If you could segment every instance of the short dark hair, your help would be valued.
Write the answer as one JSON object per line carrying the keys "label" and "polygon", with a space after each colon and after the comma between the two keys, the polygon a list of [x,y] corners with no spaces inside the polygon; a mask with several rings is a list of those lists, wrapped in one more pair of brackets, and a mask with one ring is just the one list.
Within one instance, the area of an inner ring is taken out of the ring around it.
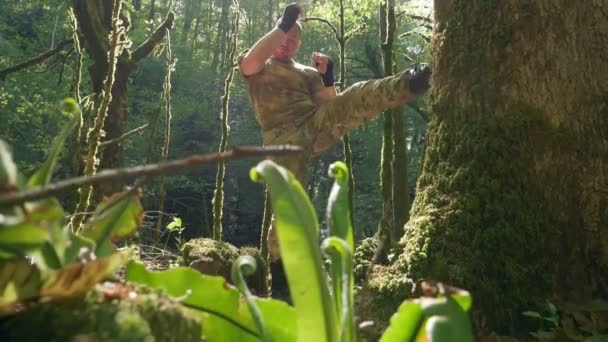
{"label": "short dark hair", "polygon": [[[301,34],[303,30],[303,29],[302,25],[300,21],[301,20],[296,20],[295,25],[293,26],[297,26],[299,28],[300,32]],[[275,23],[275,26],[277,26],[280,22],[281,21],[281,17],[279,17]]]}

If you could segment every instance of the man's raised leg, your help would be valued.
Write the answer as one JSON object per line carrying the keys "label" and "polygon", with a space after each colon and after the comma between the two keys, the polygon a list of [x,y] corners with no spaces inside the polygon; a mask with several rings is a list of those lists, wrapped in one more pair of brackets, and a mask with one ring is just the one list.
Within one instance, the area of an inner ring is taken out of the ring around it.
{"label": "man's raised leg", "polygon": [[311,129],[315,132],[315,136],[313,148],[313,154],[317,154],[325,150],[334,144],[350,130],[375,117],[384,111],[404,104],[410,101],[427,90],[431,70],[427,67],[416,72],[404,71],[393,76],[356,83],[330,101],[322,104],[315,114]]}

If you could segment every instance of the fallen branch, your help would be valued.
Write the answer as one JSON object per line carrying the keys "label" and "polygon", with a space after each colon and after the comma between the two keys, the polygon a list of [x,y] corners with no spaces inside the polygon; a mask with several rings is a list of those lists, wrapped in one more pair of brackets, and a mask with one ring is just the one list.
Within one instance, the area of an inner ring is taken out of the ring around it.
{"label": "fallen branch", "polygon": [[79,187],[85,185],[89,185],[112,181],[116,181],[132,177],[146,177],[162,175],[201,165],[210,164],[222,161],[254,157],[280,156],[298,154],[303,150],[299,147],[285,145],[287,146],[273,146],[259,147],[251,146],[235,147],[225,152],[200,155],[193,155],[187,158],[160,163],[117,169],[104,170],[92,176],[82,176],[58,182],[44,187],[12,194],[0,196],[0,206],[20,204],[29,201],[37,200],[56,195],[70,189]]}
{"label": "fallen branch", "polygon": [[73,39],[68,39],[59,43],[57,47],[21,63],[7,68],[0,71],[0,80],[4,80],[8,74],[16,72],[34,65],[41,63],[52,56],[59,52],[63,50],[65,46],[66,46],[73,42]]}
{"label": "fallen branch", "polygon": [[116,138],[102,142],[100,143],[99,148],[103,148],[113,144],[118,144],[132,136],[137,134],[141,134],[145,128],[147,128],[150,124],[146,124],[140,127],[139,127],[127,132],[120,136]]}

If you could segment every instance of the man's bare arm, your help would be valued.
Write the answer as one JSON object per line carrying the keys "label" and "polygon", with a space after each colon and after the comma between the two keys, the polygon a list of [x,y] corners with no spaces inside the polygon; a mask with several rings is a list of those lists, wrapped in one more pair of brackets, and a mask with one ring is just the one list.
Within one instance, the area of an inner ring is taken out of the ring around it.
{"label": "man's bare arm", "polygon": [[287,34],[280,29],[275,27],[269,32],[255,43],[251,49],[246,54],[243,58],[240,64],[240,71],[245,76],[250,76],[259,73],[263,68],[265,63],[271,56],[274,50],[281,45]]}
{"label": "man's bare arm", "polygon": [[265,63],[271,56],[274,50],[282,44],[286,37],[287,33],[296,22],[300,14],[303,13],[303,8],[295,3],[287,5],[283,15],[277,26],[256,42],[243,58],[240,64],[240,71],[245,76],[250,76],[259,73],[263,68]]}

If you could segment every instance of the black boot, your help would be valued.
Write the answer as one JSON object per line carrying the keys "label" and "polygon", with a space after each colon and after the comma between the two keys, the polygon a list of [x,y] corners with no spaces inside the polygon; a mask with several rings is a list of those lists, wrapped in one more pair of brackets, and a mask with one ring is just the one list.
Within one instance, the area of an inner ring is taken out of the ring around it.
{"label": "black boot", "polygon": [[276,299],[283,300],[292,306],[292,301],[284,268],[281,260],[280,259],[274,262],[270,262],[271,280],[271,296]]}

